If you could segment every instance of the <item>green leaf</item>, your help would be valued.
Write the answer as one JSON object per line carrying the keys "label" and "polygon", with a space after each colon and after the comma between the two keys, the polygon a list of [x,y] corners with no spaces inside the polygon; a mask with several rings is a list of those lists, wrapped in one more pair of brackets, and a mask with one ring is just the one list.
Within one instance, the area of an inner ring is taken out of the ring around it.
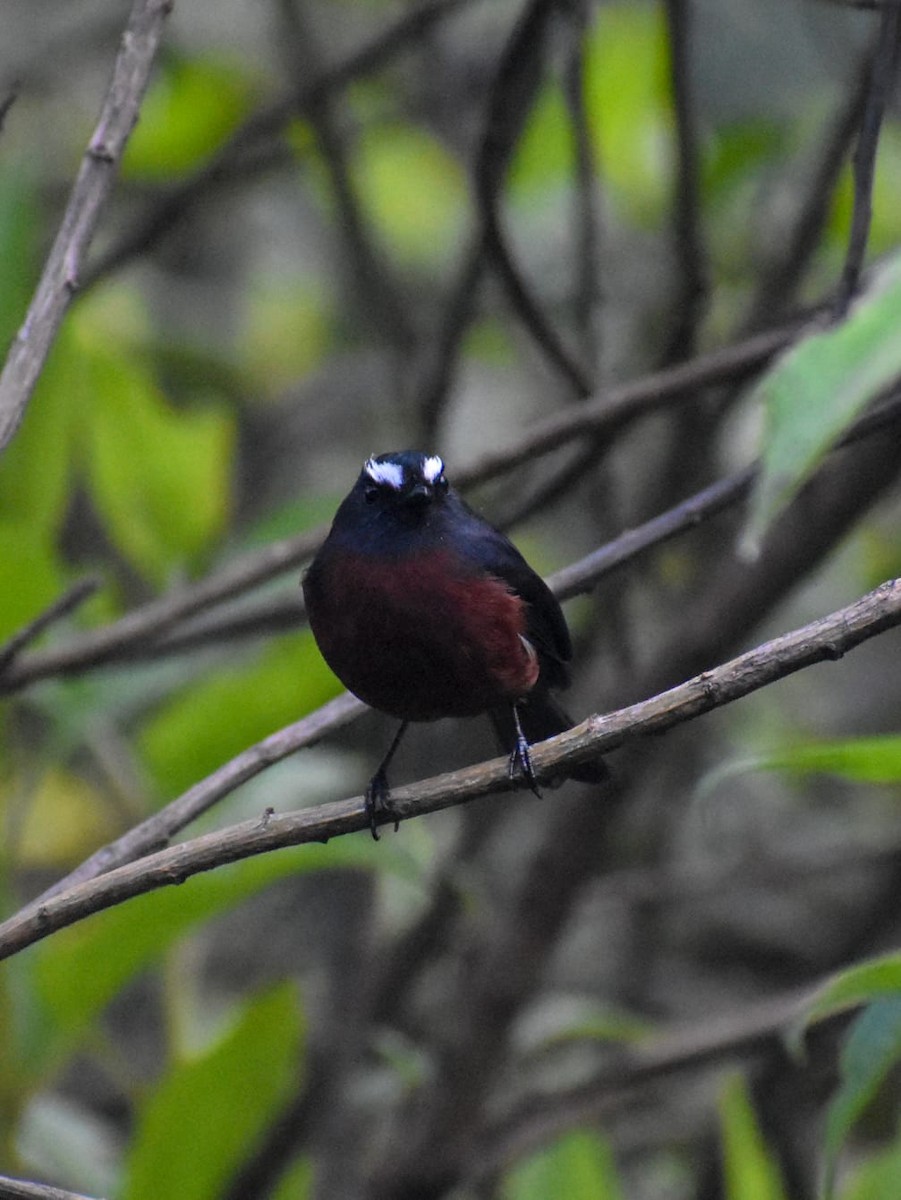
{"label": "green leaf", "polygon": [[898,314],[901,309],[901,253],[880,268],[869,291],[855,303],[847,319],[835,327],[810,334],[782,356],[751,394],[765,406],[766,424],[761,473],[752,500],[750,519],[742,539],[742,551],[753,555],[769,525],[813,473],[829,449],[869,401],[901,372],[901,339],[898,335]]}
{"label": "green leaf", "polygon": [[20,427],[0,462],[0,510],[4,523],[15,521],[35,535],[40,531],[48,538],[55,537],[63,523],[70,499],[70,484],[79,442],[75,419],[80,407],[78,388],[72,384],[79,376],[78,350],[69,325],[64,324],[39,380]]}
{"label": "green leaf", "polygon": [[872,1000],[901,994],[901,954],[891,954],[876,958],[837,974],[818,989],[807,1004],[802,1013],[787,1032],[786,1039],[790,1047],[796,1051],[800,1048],[803,1036],[808,1026],[829,1015]]}
{"label": "green leaf", "polygon": [[871,737],[804,743],[725,763],[711,771],[699,782],[697,800],[706,799],[726,781],[745,773],[759,771],[782,771],[793,776],[828,774],[851,782],[879,785],[893,784],[901,781],[901,735],[876,735]]}
{"label": "green leaf", "polygon": [[142,107],[140,120],[129,141],[123,161],[122,172],[125,177],[157,181],[186,173],[199,165],[221,145],[248,113],[256,89],[241,68],[234,63],[211,57],[188,58],[170,53],[164,60]]}
{"label": "green leaf", "polygon": [[144,1106],[128,1158],[123,1200],[157,1200],[161,1197],[176,1197],[180,1200],[209,1200],[218,1195],[296,1083],[300,1058],[301,1024],[294,985],[284,984],[247,1006],[232,1031],[208,1052],[199,1057],[175,1062]]}
{"label": "green leaf", "polygon": [[541,89],[527,120],[510,165],[509,184],[513,197],[521,200],[542,198],[551,183],[561,184],[571,178],[575,160],[572,126],[560,86],[553,80]]}
{"label": "green leaf", "polygon": [[664,18],[660,5],[604,4],[586,41],[585,93],[589,122],[603,171],[627,218],[638,223],[656,222],[669,203],[672,117],[669,105],[668,66],[668,43]]}
{"label": "green leaf", "polygon": [[177,794],[248,746],[334,697],[341,690],[338,681],[326,666],[309,631],[273,640],[261,653],[240,664],[222,668],[181,691],[157,711],[143,727],[138,738],[139,748],[164,794]]}
{"label": "green leaf", "polygon": [[467,190],[464,176],[459,166],[438,141],[415,126],[380,125],[366,128],[359,139],[353,162],[353,177],[362,203],[380,236],[399,258],[409,264],[434,267],[450,260],[459,243],[467,211]]}
{"label": "green leaf", "polygon": [[720,1109],[722,1128],[723,1160],[727,1200],[786,1200],[778,1165],[768,1150],[758,1125],[744,1079],[736,1073],[727,1080],[721,1096]]}
{"label": "green leaf", "polygon": [[901,994],[874,1001],[858,1016],[847,1036],[840,1060],[840,1086],[829,1107],[825,1148],[824,1193],[827,1199],[833,1197],[838,1156],[851,1129],[873,1099],[888,1074],[901,1057]]}
{"label": "green leaf", "polygon": [[9,162],[5,154],[0,167],[0,261],[3,265],[3,286],[0,290],[0,346],[3,354],[24,319],[37,276],[37,249],[40,207],[27,162]]}
{"label": "green leaf", "polygon": [[592,1132],[576,1131],[565,1136],[548,1149],[539,1153],[510,1172],[504,1181],[501,1193],[503,1200],[546,1200],[559,1197],[568,1200],[620,1200],[623,1194],[619,1181],[612,1152],[606,1142]]}
{"label": "green leaf", "polygon": [[162,584],[175,568],[190,562],[222,533],[228,513],[234,426],[226,412],[212,406],[176,412],[165,400],[139,356],[120,343],[102,342],[92,329],[82,344],[83,387],[92,399],[87,407],[89,452],[88,471],[93,500],[119,550],[139,569],[156,582]]}
{"label": "green leaf", "polygon": [[0,522],[0,560],[6,585],[0,589],[0,643],[7,638],[59,597],[64,588],[64,578],[51,546],[38,528],[30,527],[25,523]]}

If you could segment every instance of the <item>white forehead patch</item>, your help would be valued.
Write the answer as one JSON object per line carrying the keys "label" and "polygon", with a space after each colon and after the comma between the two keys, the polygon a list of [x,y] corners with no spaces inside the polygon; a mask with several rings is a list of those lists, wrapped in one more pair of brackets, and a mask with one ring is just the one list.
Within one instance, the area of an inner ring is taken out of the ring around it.
{"label": "white forehead patch", "polygon": [[373,458],[369,458],[364,465],[364,473],[375,483],[388,486],[397,491],[401,491],[404,483],[404,473],[401,465],[391,461],[378,462]]}
{"label": "white forehead patch", "polygon": [[437,456],[428,456],[423,459],[422,466],[422,474],[426,483],[433,484],[441,477],[444,471],[444,464],[441,458]]}

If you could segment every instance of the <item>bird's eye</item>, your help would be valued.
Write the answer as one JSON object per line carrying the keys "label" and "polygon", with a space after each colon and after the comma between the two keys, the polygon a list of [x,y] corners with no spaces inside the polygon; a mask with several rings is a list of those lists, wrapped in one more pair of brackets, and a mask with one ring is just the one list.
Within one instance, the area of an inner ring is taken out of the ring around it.
{"label": "bird's eye", "polygon": [[443,493],[448,491],[448,481],[442,474],[435,482],[434,486],[437,491]]}
{"label": "bird's eye", "polygon": [[364,492],[364,497],[367,503],[370,504],[374,503],[377,499],[379,494],[379,489],[375,486],[368,486]]}

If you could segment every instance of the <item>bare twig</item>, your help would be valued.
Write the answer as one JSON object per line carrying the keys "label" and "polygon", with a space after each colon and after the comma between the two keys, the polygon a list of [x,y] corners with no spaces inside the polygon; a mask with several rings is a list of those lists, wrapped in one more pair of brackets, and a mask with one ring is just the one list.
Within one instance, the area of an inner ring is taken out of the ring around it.
{"label": "bare twig", "polygon": [[873,61],[868,94],[859,136],[854,155],[854,198],[851,229],[844,267],[833,311],[834,318],[839,321],[846,315],[848,307],[858,289],[869,234],[872,212],[871,208],[877,146],[887,103],[893,87],[897,65],[901,27],[901,12],[895,7],[885,9],[880,20],[880,29]]}
{"label": "bare twig", "polygon": [[516,313],[545,357],[577,396],[584,397],[592,393],[591,380],[573,359],[544,315],[514,262],[503,229],[499,209],[499,200],[510,159],[539,85],[544,43],[555,6],[555,0],[530,0],[518,22],[502,54],[489,99],[486,127],[476,163],[475,189],[484,231],[486,251]]}
{"label": "bare twig", "polygon": [[574,226],[575,312],[583,359],[589,366],[591,375],[597,379],[601,363],[600,350],[600,237],[601,221],[595,155],[585,98],[585,47],[589,16],[587,0],[578,0],[569,6],[567,14],[570,20],[568,55],[564,78],[564,95],[573,132],[574,152]]}
{"label": "bare twig", "polygon": [[472,0],[427,0],[406,13],[377,37],[311,84],[305,83],[252,114],[196,172],[164,195],[116,242],[85,271],[84,286],[88,287],[151,247],[218,184],[232,176],[236,165],[259,143],[276,137],[298,110],[305,110],[332,92],[376,70],[392,57],[415,42],[434,23],[467,4]]}
{"label": "bare twig", "polygon": [[700,323],[706,308],[709,289],[708,255],[703,236],[699,187],[700,171],[699,139],[691,91],[690,50],[691,0],[664,0],[669,32],[670,62],[670,78],[676,124],[675,133],[676,148],[673,214],[673,246],[679,277],[677,290],[673,303],[673,326],[663,358],[663,365],[686,360],[694,352]]}
{"label": "bare twig", "polygon": [[92,1200],[89,1197],[53,1186],[24,1181],[2,1176],[0,1180],[0,1200]]}
{"label": "bare twig", "polygon": [[[765,644],[652,698],[605,716],[592,716],[569,731],[533,748],[533,765],[540,778],[608,752],[638,737],[661,733],[815,663],[836,660],[860,643],[901,623],[901,580],[889,581],[847,607]],[[228,863],[283,847],[314,842],[370,828],[362,796],[270,818],[267,822],[249,821],[188,841],[69,888],[43,903],[31,905],[0,925],[0,959],[6,958],[58,930],[123,901]],[[404,820],[456,806],[482,796],[504,792],[510,788],[505,757],[394,791],[384,821]],[[221,784],[234,771],[234,786],[264,768],[260,748],[272,742],[268,739],[215,774]],[[253,770],[237,771],[234,765],[257,753]]]}
{"label": "bare twig", "polygon": [[3,129],[7,115],[17,98],[19,85],[17,83],[12,86],[7,94],[0,102],[0,132]]}
{"label": "bare twig", "polygon": [[96,128],[89,142],[57,235],[24,322],[11,346],[0,380],[0,451],[7,445],[16,432],[49,351],[73,295],[79,286],[83,262],[96,228],[101,211],[113,185],[119,161],[138,114],[172,0],[135,0]]}
{"label": "bare twig", "polygon": [[0,673],[18,656],[22,650],[55,623],[71,613],[97,591],[100,585],[99,578],[86,578],[80,580],[36,617],[10,637],[4,645],[0,647]]}
{"label": "bare twig", "polygon": [[[605,1064],[603,1076],[553,1096],[543,1093],[539,1101],[525,1100],[514,1113],[482,1131],[479,1148],[470,1157],[479,1164],[477,1172],[489,1171],[525,1155],[569,1129],[596,1122],[610,1116],[635,1089],[680,1072],[701,1068],[711,1063],[722,1064],[725,1059],[746,1056],[779,1045],[792,1021],[799,1017],[816,992],[816,985],[793,989],[743,1007],[739,1010],[668,1031],[642,1044],[622,1049],[615,1062]],[[826,1018],[822,1024],[848,1020],[848,1011]]]}
{"label": "bare twig", "polygon": [[[349,307],[359,313],[399,355],[409,354],[414,341],[410,320],[392,276],[387,259],[381,254],[358,198],[349,163],[348,146],[334,91],[322,91],[298,107],[310,122],[334,199],[338,226],[346,252],[347,297]],[[278,6],[283,30],[287,64],[292,75],[308,79],[322,78],[321,56],[314,30],[298,0],[279,0]]]}
{"label": "bare twig", "polygon": [[822,153],[805,189],[785,246],[779,248],[762,270],[745,326],[748,331],[771,326],[790,305],[820,240],[829,215],[840,174],[855,134],[860,127],[868,94],[871,69],[872,51],[868,50],[863,56],[852,86],[848,89],[822,138]]}
{"label": "bare twig", "polygon": [[156,813],[92,855],[67,876],[55,884],[32,904],[39,905],[49,898],[60,893],[76,883],[93,878],[127,862],[133,861],[167,845],[173,836],[224,797],[268,767],[302,748],[315,744],[326,734],[346,724],[366,709],[354,696],[344,693],[306,717],[280,730],[244,751]]}

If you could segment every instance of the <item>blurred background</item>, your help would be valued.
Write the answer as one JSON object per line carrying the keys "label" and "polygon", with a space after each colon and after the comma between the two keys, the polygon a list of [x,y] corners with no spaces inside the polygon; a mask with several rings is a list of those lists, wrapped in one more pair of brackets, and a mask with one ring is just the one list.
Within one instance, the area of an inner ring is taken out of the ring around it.
{"label": "blurred background", "polygon": [[[798,321],[834,296],[846,252],[852,200],[851,161],[883,14],[814,0],[535,1],[179,0],[78,293],[17,437],[0,462],[0,643],[87,575],[101,584],[90,599],[11,661],[0,729],[0,885],[6,914],[248,746],[340,694],[299,613],[304,536],[323,528],[369,454],[411,447],[441,454],[473,505],[507,530],[545,576],[755,459],[762,415],[747,386],[773,351],[607,425],[504,462],[509,448],[616,387]],[[768,1198],[816,1196],[827,1103],[837,1083],[838,1029],[816,1029],[803,1060],[786,1052],[780,1034],[794,990],[897,943],[901,910],[900,769],[877,755],[901,711],[898,631],[678,729],[611,755],[615,795],[582,786],[488,800],[407,823],[375,844],[363,834],[239,863],[92,918],[5,963],[0,974],[0,1170],[101,1196],[205,1198]],[[755,562],[737,557],[742,505],[625,564],[566,607],[577,652],[569,707],[577,717],[631,703],[851,601],[900,569],[898,435],[890,431],[833,455],[770,532]],[[129,6],[104,0],[5,0],[2,10],[0,172],[0,331],[6,347],[21,323],[106,89]],[[392,735],[391,722],[370,713],[245,784],[187,833],[360,793]],[[91,650],[90,634],[275,545],[287,566],[105,656]],[[888,1079],[843,1158],[842,1197],[896,1197],[901,1181],[896,1089]],[[393,781],[409,782],[496,754],[487,721],[414,726],[394,766]],[[881,136],[868,252],[875,261],[901,244],[901,123],[890,109]]]}

